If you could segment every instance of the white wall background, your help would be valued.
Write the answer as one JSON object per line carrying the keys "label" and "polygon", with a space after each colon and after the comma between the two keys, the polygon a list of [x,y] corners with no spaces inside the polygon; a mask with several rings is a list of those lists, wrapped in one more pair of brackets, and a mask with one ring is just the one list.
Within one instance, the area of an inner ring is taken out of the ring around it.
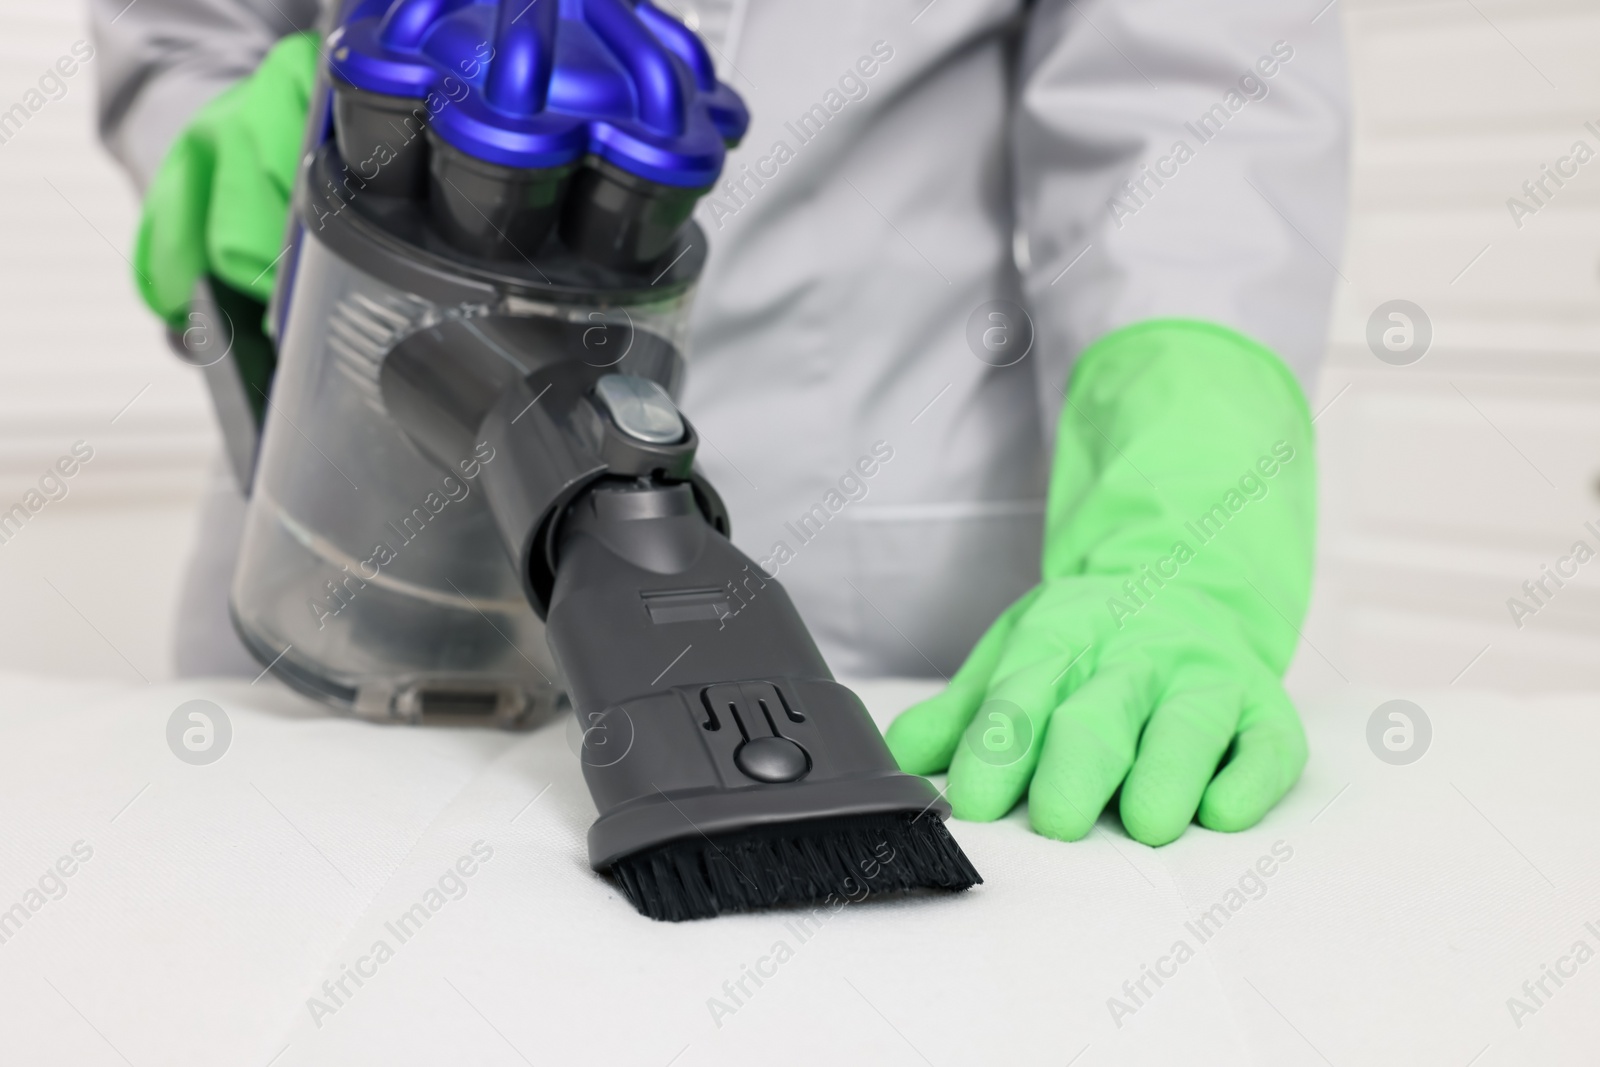
{"label": "white wall background", "polygon": [[[1344,674],[1400,685],[1478,685],[1509,689],[1600,688],[1600,560],[1517,629],[1505,601],[1584,536],[1599,550],[1600,540],[1581,527],[1600,513],[1600,160],[1590,163],[1519,229],[1505,202],[1581,138],[1600,152],[1600,135],[1583,127],[1600,121],[1600,9],[1590,0],[1447,0],[1443,2],[1339,0],[1350,41],[1356,108],[1353,211],[1329,356],[1317,409],[1324,474],[1323,563],[1312,640]],[[1432,320],[1434,343],[1422,361],[1402,368],[1381,363],[1366,346],[1365,329],[1371,311],[1391,298],[1413,300]],[[1321,658],[1302,650],[1301,669]]]}
{"label": "white wall background", "polygon": [[[130,189],[94,140],[94,66],[92,62],[67,81],[66,95],[47,104],[0,148],[0,511],[10,507],[75,440],[87,441],[96,455],[70,482],[70,496],[41,510],[15,538],[0,547],[0,665],[18,669],[153,680],[168,674],[167,640],[181,561],[188,549],[192,510],[216,445],[202,383],[196,373],[168,354],[159,328],[138,302],[128,263],[138,208]],[[86,17],[79,5],[35,3],[11,3],[0,17],[0,111],[13,105],[75,41],[89,38]]]}
{"label": "white wall background", "polygon": [[[1325,480],[1322,573],[1296,674],[1308,685],[1345,678],[1399,687],[1600,688],[1600,560],[1517,630],[1504,602],[1568,548],[1600,511],[1600,160],[1593,162],[1518,230],[1504,201],[1581,137],[1599,150],[1600,112],[1600,9],[1590,0],[1338,0],[1321,18],[1342,18],[1350,38],[1357,113],[1353,214],[1318,417]],[[158,329],[136,300],[128,262],[137,211],[130,189],[93,141],[93,64],[0,149],[0,511],[18,499],[53,460],[81,438],[97,453],[63,502],[51,504],[0,552],[0,667],[153,681],[168,674],[167,636],[195,508],[217,445],[200,379],[168,354]],[[87,30],[77,6],[33,3],[0,14],[0,111],[12,104]],[[1421,305],[1433,324],[1434,344],[1421,362],[1400,368],[1379,362],[1364,342],[1366,320],[1377,305],[1398,297]]]}

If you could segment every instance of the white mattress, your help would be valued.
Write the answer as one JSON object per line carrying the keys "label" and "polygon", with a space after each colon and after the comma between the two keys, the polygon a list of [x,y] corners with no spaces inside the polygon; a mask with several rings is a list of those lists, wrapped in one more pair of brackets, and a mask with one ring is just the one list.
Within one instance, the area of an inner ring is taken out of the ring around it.
{"label": "white mattress", "polygon": [[[0,677],[0,913],[18,903],[28,916],[0,922],[1,1061],[20,1064],[645,1064],[1192,1064],[1550,1064],[1594,1062],[1600,1039],[1600,962],[1567,957],[1577,941],[1600,951],[1599,728],[1593,696],[1526,700],[1454,692],[1416,696],[1435,726],[1431,750],[1413,766],[1386,766],[1365,747],[1367,715],[1387,695],[1348,691],[1303,699],[1315,754],[1303,781],[1260,828],[1232,836],[1195,829],[1161,851],[1134,844],[1110,817],[1082,844],[1057,844],[1029,833],[1021,810],[995,825],[951,824],[987,882],[966,895],[847,905],[835,911],[773,913],[675,925],[646,921],[586,866],[583,839],[594,812],[561,722],[531,733],[383,727],[332,717],[270,683],[196,683],[132,689]],[[166,746],[167,719],[180,703],[199,696],[226,708],[234,733],[227,755],[207,767],[181,763]],[[882,722],[927,686],[876,682],[859,688]],[[1531,1000],[1544,964],[1574,973]],[[427,920],[393,925],[419,903]],[[1276,853],[1260,883],[1245,873]]]}

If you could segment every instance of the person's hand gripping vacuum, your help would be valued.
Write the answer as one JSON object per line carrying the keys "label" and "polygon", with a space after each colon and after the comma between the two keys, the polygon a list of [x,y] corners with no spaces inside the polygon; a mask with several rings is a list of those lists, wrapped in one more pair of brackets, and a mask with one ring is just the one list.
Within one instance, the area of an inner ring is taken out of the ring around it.
{"label": "person's hand gripping vacuum", "polygon": [[177,137],[146,192],[133,263],[139,290],[146,303],[168,324],[181,330],[197,280],[208,273],[265,304],[271,296],[315,73],[319,42],[314,34],[296,34],[278,42],[253,73],[206,104]]}

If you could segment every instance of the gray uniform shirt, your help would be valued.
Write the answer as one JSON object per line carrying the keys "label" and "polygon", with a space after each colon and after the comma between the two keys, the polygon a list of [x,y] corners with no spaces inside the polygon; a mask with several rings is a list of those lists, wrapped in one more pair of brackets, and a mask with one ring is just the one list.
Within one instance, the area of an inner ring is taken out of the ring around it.
{"label": "gray uniform shirt", "polygon": [[[1310,393],[1322,347],[1344,223],[1348,123],[1344,60],[1336,14],[1281,0],[702,0],[673,8],[708,39],[723,75],[751,104],[753,126],[697,215],[713,246],[696,304],[684,407],[702,436],[701,463],[729,503],[737,544],[780,575],[835,669],[845,674],[950,674],[993,617],[1038,579],[1043,504],[1057,419],[1075,356],[1106,331],[1156,316],[1194,316],[1234,327],[1276,350]],[[277,36],[316,21],[315,3],[299,0],[91,0],[101,61],[101,135],[142,187],[193,110],[250,69]]]}

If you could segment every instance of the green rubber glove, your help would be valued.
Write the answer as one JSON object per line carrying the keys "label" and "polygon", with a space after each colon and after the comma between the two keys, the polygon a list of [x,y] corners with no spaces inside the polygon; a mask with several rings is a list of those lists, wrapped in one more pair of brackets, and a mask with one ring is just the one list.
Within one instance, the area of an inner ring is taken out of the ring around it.
{"label": "green rubber glove", "polygon": [[320,45],[315,34],[296,34],[278,42],[253,74],[206,104],[176,139],[146,193],[133,260],[139,290],[146,303],[169,324],[182,330],[188,304],[198,278],[209,273],[266,303],[270,298],[284,234],[287,209],[297,167]]}
{"label": "green rubber glove", "polygon": [[1120,786],[1120,818],[1131,837],[1154,846],[1175,840],[1196,816],[1212,830],[1240,830],[1255,824],[1296,781],[1308,756],[1303,727],[1281,684],[1307,603],[1313,555],[1316,480],[1309,415],[1298,383],[1272,351],[1226,328],[1196,321],[1159,319],[1120,330],[1091,345],[1078,362],[1060,424],[1059,447],[1048,499],[1042,582],[999,617],[943,693],[904,712],[886,733],[890,748],[905,771],[926,774],[949,769],[947,795],[958,818],[982,821],[1000,818],[1027,792],[1030,823],[1038,833],[1064,840],[1083,838]]}

